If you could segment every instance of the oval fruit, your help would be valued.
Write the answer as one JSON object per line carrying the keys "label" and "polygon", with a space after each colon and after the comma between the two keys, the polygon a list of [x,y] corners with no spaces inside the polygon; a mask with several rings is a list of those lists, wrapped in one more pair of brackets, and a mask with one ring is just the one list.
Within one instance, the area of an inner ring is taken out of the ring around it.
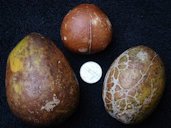
{"label": "oval fruit", "polygon": [[83,54],[90,54],[99,52],[103,50],[108,46],[111,41],[112,37],[112,26],[110,21],[106,14],[99,8],[96,6],[92,4],[81,4],[77,6],[66,15],[63,20],[61,27],[61,37],[64,44],[66,48],[73,52]]}
{"label": "oval fruit", "polygon": [[75,109],[78,103],[79,97],[79,88],[78,83],[72,69],[64,56],[60,50],[54,45],[52,41],[46,38],[39,34],[35,33],[32,33],[27,36],[14,48],[10,54],[7,62],[6,79],[6,90],[7,100],[10,108],[15,115],[23,120],[32,124],[39,125],[47,125],[55,121],[59,123],[71,115]]}
{"label": "oval fruit", "polygon": [[147,47],[143,46],[138,46],[129,49],[122,53],[113,63],[106,74],[103,89],[103,99],[106,111],[113,117],[123,123],[128,124],[133,124],[138,123],[144,120],[152,111],[156,106],[158,104],[159,100],[162,95],[164,89],[165,77],[164,67],[162,62],[158,55],[151,49]]}

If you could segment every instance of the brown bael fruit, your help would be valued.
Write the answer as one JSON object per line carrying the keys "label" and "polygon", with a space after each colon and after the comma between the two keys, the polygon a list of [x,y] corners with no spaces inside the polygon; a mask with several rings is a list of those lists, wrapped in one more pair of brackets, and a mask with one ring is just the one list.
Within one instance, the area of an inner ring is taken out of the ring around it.
{"label": "brown bael fruit", "polygon": [[66,15],[63,20],[61,27],[61,37],[64,44],[66,48],[73,52],[83,54],[91,54],[96,53],[102,51],[110,44],[112,37],[112,26],[110,21],[106,14],[99,8],[96,6],[92,4],[81,4],[77,6]]}
{"label": "brown bael fruit", "polygon": [[15,115],[25,121],[32,124],[39,125],[47,125],[56,122],[58,123],[64,120],[70,116],[76,108],[79,100],[79,88],[78,83],[73,71],[70,66],[66,59],[60,50],[56,47],[52,41],[38,33],[31,33],[25,37],[19,43],[12,51],[9,56],[7,63],[6,78],[6,90],[7,100],[10,108]]}

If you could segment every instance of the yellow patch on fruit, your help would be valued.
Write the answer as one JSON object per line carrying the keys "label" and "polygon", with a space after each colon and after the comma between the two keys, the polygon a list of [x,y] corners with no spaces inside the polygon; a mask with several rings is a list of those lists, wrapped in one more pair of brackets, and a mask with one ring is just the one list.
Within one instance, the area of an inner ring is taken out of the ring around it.
{"label": "yellow patch on fruit", "polygon": [[21,40],[19,44],[14,48],[9,57],[11,71],[13,72],[17,72],[22,70],[23,69],[23,65],[22,58],[25,56],[26,52],[23,53],[24,49],[27,47],[27,43],[28,37],[26,37],[22,40]]}
{"label": "yellow patch on fruit", "polygon": [[12,72],[17,72],[22,70],[23,68],[23,64],[19,58],[11,57],[10,58],[10,67]]}
{"label": "yellow patch on fruit", "polygon": [[17,55],[17,54],[22,52],[27,46],[28,44],[27,45],[28,39],[30,37],[26,37],[20,41],[17,46],[13,49],[12,53],[15,55]]}
{"label": "yellow patch on fruit", "polygon": [[13,84],[14,90],[17,94],[21,95],[22,89],[21,85],[19,84],[15,84],[14,86]]}

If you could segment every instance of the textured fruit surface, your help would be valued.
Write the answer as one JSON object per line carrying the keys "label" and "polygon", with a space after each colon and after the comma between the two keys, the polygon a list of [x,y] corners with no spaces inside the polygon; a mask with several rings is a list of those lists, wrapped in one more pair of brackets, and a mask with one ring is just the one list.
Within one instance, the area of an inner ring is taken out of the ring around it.
{"label": "textured fruit surface", "polygon": [[103,88],[103,99],[105,106],[106,110],[110,115],[123,123],[127,124],[131,124],[138,123],[144,120],[152,111],[156,106],[158,104],[159,100],[162,95],[164,88],[165,78],[164,67],[162,62],[158,55],[151,49],[147,47],[143,46],[138,46],[129,49],[122,53],[113,63],[109,69],[106,75]]}
{"label": "textured fruit surface", "polygon": [[19,43],[12,51],[9,56],[7,63],[6,78],[6,90],[7,100],[11,110],[12,110],[15,115],[23,120],[32,124],[41,125],[46,125],[51,123],[55,121],[60,122],[72,114],[76,107],[78,103],[79,95],[79,89],[77,81],[73,72],[69,64],[66,59],[62,53],[53,43],[53,42],[39,34],[35,33],[31,33],[22,40]]}
{"label": "textured fruit surface", "polygon": [[106,15],[101,9],[96,6],[92,4],[81,4],[76,7],[72,10],[65,16],[61,26],[61,37],[64,44],[69,50],[76,53],[85,54],[89,54],[99,52],[103,50],[108,46],[111,41],[112,35],[112,27],[108,17]]}

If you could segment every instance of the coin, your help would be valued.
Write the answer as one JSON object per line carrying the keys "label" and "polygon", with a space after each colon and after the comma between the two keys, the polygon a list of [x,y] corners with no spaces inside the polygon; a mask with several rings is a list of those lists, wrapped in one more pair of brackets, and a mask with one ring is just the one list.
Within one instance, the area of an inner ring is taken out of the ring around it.
{"label": "coin", "polygon": [[101,66],[97,63],[92,61],[89,61],[85,63],[81,66],[80,71],[80,75],[83,81],[87,83],[92,84],[98,82],[102,76],[102,70]]}

